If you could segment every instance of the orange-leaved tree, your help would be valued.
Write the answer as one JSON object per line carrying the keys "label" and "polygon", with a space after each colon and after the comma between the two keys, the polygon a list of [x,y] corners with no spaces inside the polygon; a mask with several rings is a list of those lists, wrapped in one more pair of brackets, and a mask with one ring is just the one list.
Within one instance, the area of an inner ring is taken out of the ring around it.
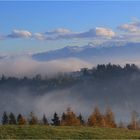
{"label": "orange-leaved tree", "polygon": [[98,107],[96,106],[93,113],[89,116],[88,121],[88,125],[90,126],[99,127],[103,127],[104,125],[104,120],[103,116],[100,111]]}
{"label": "orange-leaved tree", "polygon": [[76,115],[71,109],[72,108],[67,108],[67,110],[65,114],[64,112],[61,118],[61,125],[66,126],[77,126],[81,124],[79,119],[78,119]]}
{"label": "orange-leaved tree", "polygon": [[21,125],[25,125],[26,124],[26,120],[20,113],[17,117],[17,124]]}
{"label": "orange-leaved tree", "polygon": [[114,114],[110,108],[107,108],[104,116],[104,126],[106,127],[113,128],[117,127],[115,120]]}

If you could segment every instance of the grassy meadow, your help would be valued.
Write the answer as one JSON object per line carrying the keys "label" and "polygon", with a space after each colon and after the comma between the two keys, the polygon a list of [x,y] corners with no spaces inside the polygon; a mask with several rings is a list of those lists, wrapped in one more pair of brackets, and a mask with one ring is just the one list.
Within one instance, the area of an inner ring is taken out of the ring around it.
{"label": "grassy meadow", "polygon": [[61,126],[55,127],[51,126],[33,125],[31,126],[27,125],[21,126],[7,125],[3,125],[5,126],[0,126],[0,139],[140,139],[140,130],[132,130],[113,128],[103,128],[85,127],[81,127],[65,126]]}

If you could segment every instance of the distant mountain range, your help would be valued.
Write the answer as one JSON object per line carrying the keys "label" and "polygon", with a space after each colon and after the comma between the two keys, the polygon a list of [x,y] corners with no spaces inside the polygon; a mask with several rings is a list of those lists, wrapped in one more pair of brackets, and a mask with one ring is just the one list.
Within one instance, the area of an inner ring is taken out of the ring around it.
{"label": "distant mountain range", "polygon": [[88,45],[80,47],[78,46],[68,46],[61,49],[59,49],[52,51],[45,52],[33,54],[32,57],[34,59],[40,61],[46,61],[70,58],[76,58],[87,61],[101,63],[106,62],[110,62],[119,60],[123,61],[124,60],[129,62],[130,61],[138,61],[140,57],[140,43],[125,43],[121,44],[118,42],[114,43],[106,43],[99,45],[88,44]]}
{"label": "distant mountain range", "polygon": [[4,55],[0,56],[0,60],[5,59],[16,59],[22,57],[29,57],[34,60],[39,61],[45,61],[58,60],[62,60],[72,58],[79,59],[85,61],[86,61],[92,64],[109,63],[109,62],[114,63],[120,64],[123,63],[137,63],[139,66],[140,54],[140,43],[133,43],[127,42],[129,43],[115,42],[107,42],[109,43],[104,43],[99,45],[95,45],[90,43],[87,45],[81,47],[79,46],[67,46],[63,48],[50,51],[43,52],[39,53],[31,54],[24,54],[8,55]]}

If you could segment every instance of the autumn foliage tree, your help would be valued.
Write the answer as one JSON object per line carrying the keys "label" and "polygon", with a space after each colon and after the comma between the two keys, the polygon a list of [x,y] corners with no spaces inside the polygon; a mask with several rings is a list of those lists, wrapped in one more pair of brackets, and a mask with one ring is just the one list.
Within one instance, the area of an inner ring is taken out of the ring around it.
{"label": "autumn foliage tree", "polygon": [[17,124],[20,125],[25,125],[26,124],[26,120],[20,113],[17,117]]}
{"label": "autumn foliage tree", "polygon": [[94,112],[89,116],[88,121],[88,125],[90,126],[99,127],[103,127],[104,125],[104,118],[100,111],[98,107],[95,107]]}
{"label": "autumn foliage tree", "polygon": [[62,118],[61,121],[61,125],[66,126],[76,126],[80,125],[80,121],[77,117],[75,113],[70,109],[72,108],[68,108],[65,114],[64,112],[63,114],[61,118]]}
{"label": "autumn foliage tree", "polygon": [[[81,126],[79,125],[87,126],[85,125],[96,127],[101,127],[114,128],[118,127],[119,128],[126,128],[135,130],[140,128],[140,124],[139,115],[136,111],[133,111],[131,115],[131,120],[129,124],[128,125],[122,122],[121,122],[117,124],[115,121],[115,116],[111,109],[109,108],[106,109],[105,113],[102,113],[97,106],[94,109],[93,113],[90,115],[87,121],[84,121],[83,117],[80,113],[78,117],[71,109],[72,108],[67,108],[66,112],[62,113],[61,120],[56,112],[55,112],[52,119],[51,118],[52,123],[50,123],[50,125],[57,126]],[[30,112],[29,117],[30,118],[26,119],[20,114],[19,114],[16,119],[15,115],[11,112],[11,113],[7,115],[7,112],[4,112],[2,116],[2,120],[1,121],[3,125],[9,125],[7,124],[14,125],[23,125],[27,124],[32,125],[36,125],[40,124],[49,125],[48,121],[44,113],[43,117],[39,120],[38,120],[37,116],[32,112]]]}
{"label": "autumn foliage tree", "polygon": [[113,128],[117,127],[114,116],[114,114],[110,108],[107,108],[107,109],[104,116],[104,126],[109,128]]}

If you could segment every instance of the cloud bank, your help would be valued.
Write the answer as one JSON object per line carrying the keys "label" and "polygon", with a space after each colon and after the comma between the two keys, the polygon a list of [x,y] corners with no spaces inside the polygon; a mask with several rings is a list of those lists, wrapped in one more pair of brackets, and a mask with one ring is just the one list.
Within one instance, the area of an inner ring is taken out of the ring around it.
{"label": "cloud bank", "polygon": [[135,42],[140,42],[140,21],[138,20],[136,21],[131,21],[130,23],[126,23],[119,25],[116,29],[112,29],[107,27],[96,27],[89,29],[85,31],[81,31],[77,32],[78,31],[72,31],[71,29],[63,28],[59,28],[42,32],[32,32],[28,30],[19,29],[15,29],[10,33],[6,35],[1,34],[0,36],[0,40],[9,39],[14,39],[19,38],[26,39],[30,39],[43,41],[47,41],[66,40],[75,40],[75,39],[80,41],[80,39],[85,40],[89,39],[92,40],[100,42],[104,41],[108,41],[108,40],[112,41],[116,41]]}
{"label": "cloud bank", "polygon": [[115,32],[108,28],[98,27],[96,28],[94,28],[84,32],[72,32],[71,30],[62,28],[56,29],[52,31],[48,31],[44,33],[35,33],[34,36],[36,39],[43,40],[53,40],[68,39],[80,39],[95,38],[103,38],[101,37],[107,38],[111,38],[115,36]]}
{"label": "cloud bank", "polygon": [[65,28],[59,28],[51,31],[47,31],[43,33],[38,33],[40,32],[34,33],[29,32],[31,31],[25,30],[21,30],[17,29],[13,30],[10,34],[4,36],[6,40],[8,38],[14,39],[17,38],[31,38],[39,40],[61,40],[66,39],[64,40],[69,39],[80,39],[97,38],[111,38],[115,36],[115,32],[112,30],[108,28],[100,27],[95,27],[97,28],[90,29],[86,31],[82,32],[75,32]]}
{"label": "cloud bank", "polygon": [[140,32],[140,21],[135,21],[133,22],[132,22],[120,25],[118,28],[118,29],[123,31],[128,32],[135,33],[133,32],[137,33],[135,32]]}
{"label": "cloud bank", "polygon": [[25,76],[32,77],[38,74],[40,74],[43,76],[52,76],[56,74],[61,73],[75,71],[79,70],[84,67],[90,67],[90,69],[93,65],[85,61],[79,60],[81,59],[72,58],[56,60],[48,61],[49,62],[44,62],[33,60],[29,57],[24,57],[18,58],[18,57],[14,59],[7,58],[9,59],[4,59],[0,60],[0,75],[5,74],[3,75],[10,76],[22,77]]}

